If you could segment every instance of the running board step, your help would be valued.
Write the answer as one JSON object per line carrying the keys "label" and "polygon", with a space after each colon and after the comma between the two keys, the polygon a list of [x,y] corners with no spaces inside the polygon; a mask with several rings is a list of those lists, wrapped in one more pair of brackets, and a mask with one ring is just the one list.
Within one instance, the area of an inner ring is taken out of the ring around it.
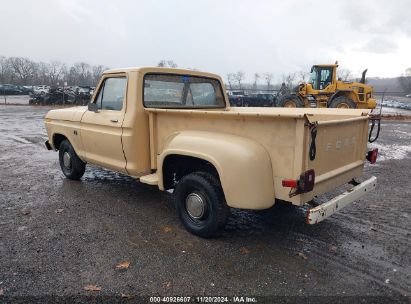
{"label": "running board step", "polygon": [[145,184],[152,185],[158,185],[158,177],[157,173],[152,173],[154,174],[151,174],[143,176],[140,177],[140,182]]}

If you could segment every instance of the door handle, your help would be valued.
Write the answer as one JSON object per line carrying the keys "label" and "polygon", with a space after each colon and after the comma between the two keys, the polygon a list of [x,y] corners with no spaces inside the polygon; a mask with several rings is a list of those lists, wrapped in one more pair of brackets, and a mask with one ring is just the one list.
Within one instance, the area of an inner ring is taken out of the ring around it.
{"label": "door handle", "polygon": [[117,123],[118,121],[118,119],[111,119],[110,121],[113,123]]}

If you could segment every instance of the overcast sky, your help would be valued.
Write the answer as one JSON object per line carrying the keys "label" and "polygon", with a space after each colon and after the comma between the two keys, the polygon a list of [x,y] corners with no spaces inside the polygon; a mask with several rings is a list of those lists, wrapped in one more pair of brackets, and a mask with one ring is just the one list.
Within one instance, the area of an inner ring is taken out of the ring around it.
{"label": "overcast sky", "polygon": [[25,56],[37,61],[59,60],[69,64],[81,61],[115,67],[156,65],[161,59],[172,59],[182,68],[192,67],[224,76],[229,72],[244,71],[251,82],[254,72],[272,72],[279,82],[282,74],[302,70],[308,71],[311,65],[317,63],[332,63],[337,59],[342,67],[352,70],[357,76],[366,67],[370,76],[394,77],[400,75],[407,67],[411,67],[411,0],[377,0],[305,1],[289,0],[275,1],[209,0],[205,1],[179,0],[136,1],[130,0],[42,0],[38,1],[2,0],[0,7],[0,56]]}

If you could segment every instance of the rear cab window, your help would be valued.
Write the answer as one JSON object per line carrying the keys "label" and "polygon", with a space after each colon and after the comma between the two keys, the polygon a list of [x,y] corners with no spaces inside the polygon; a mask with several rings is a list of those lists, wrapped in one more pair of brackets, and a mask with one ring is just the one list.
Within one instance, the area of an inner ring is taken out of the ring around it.
{"label": "rear cab window", "polygon": [[144,87],[143,102],[145,107],[156,108],[187,108],[191,109],[200,108],[225,108],[225,100],[220,82],[216,79],[204,77],[169,74],[161,74],[149,73],[144,76]]}

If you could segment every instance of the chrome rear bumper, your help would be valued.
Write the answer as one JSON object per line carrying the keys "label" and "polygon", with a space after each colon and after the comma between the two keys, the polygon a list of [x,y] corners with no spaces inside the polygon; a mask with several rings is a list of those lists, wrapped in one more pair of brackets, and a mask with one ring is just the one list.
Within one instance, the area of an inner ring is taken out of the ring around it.
{"label": "chrome rear bumper", "polygon": [[369,192],[376,188],[377,178],[374,176],[369,179],[354,187],[349,190],[325,203],[318,206],[314,208],[309,209],[307,212],[306,222],[309,224],[316,224],[322,221],[351,203],[356,200],[357,200]]}

